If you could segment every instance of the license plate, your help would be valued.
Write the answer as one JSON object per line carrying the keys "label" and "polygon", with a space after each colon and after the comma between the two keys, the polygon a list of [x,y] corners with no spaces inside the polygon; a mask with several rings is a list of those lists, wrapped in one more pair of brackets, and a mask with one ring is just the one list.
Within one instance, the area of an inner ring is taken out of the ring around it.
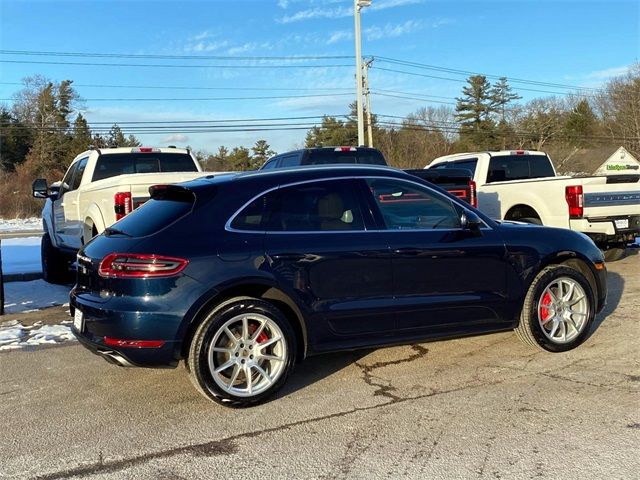
{"label": "license plate", "polygon": [[627,219],[617,219],[619,220],[614,220],[616,228],[619,229],[628,229],[629,227],[629,220]]}
{"label": "license plate", "polygon": [[74,318],[73,323],[74,327],[78,332],[82,332],[82,331],[84,324],[84,317],[82,312],[80,309],[76,308],[74,312]]}

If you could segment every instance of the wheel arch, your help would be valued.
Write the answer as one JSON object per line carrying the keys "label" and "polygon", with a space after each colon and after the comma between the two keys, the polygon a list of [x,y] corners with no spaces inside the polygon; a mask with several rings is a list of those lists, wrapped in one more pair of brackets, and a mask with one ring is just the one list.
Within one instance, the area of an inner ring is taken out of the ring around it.
{"label": "wheel arch", "polygon": [[294,300],[282,290],[268,283],[269,282],[254,281],[226,286],[209,292],[201,298],[193,312],[189,312],[186,317],[188,321],[185,326],[180,355],[182,359],[188,355],[189,346],[197,328],[204,319],[209,311],[219,304],[234,297],[246,296],[258,298],[269,301],[283,313],[290,323],[296,335],[297,359],[302,360],[306,357],[308,347],[307,326],[301,310]]}
{"label": "wheel arch", "polygon": [[559,253],[544,262],[540,271],[548,266],[556,265],[569,267],[581,273],[587,280],[592,290],[596,302],[597,304],[599,286],[594,273],[590,267],[590,262],[585,258],[574,252],[562,252],[564,253]]}
{"label": "wheel arch", "polygon": [[86,243],[93,237],[92,233],[94,226],[98,234],[105,230],[105,226],[104,221],[100,210],[96,204],[92,204],[87,211],[84,216],[83,225],[83,244]]}
{"label": "wheel arch", "polygon": [[526,204],[521,203],[512,206],[508,209],[504,216],[504,220],[512,220],[517,221],[523,218],[537,218],[542,221],[542,217],[536,209]]}

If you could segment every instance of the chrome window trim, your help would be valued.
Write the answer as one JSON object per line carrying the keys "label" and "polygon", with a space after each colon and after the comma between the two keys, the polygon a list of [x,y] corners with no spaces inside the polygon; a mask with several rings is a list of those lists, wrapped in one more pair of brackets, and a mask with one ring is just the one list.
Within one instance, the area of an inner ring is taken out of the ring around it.
{"label": "chrome window trim", "polygon": [[[310,183],[329,181],[344,180],[372,179],[395,180],[415,185],[428,190],[433,194],[455,203],[452,199],[444,196],[439,192],[430,187],[414,181],[410,179],[395,177],[374,175],[376,176],[346,176],[304,180],[280,185],[264,190],[253,197],[239,208],[234,213],[225,224],[224,230],[233,233],[256,234],[264,235],[265,234],[332,234],[377,233],[398,232],[439,232],[462,231],[462,228],[446,229],[380,229],[370,230],[365,228],[361,230],[341,230],[319,231],[314,230],[306,231],[282,231],[260,230],[245,230],[232,228],[231,225],[237,216],[250,204],[260,197],[278,189],[283,188]],[[484,226],[479,230],[493,230],[493,228],[487,224],[481,219]],[[463,209],[467,209],[463,204]]]}

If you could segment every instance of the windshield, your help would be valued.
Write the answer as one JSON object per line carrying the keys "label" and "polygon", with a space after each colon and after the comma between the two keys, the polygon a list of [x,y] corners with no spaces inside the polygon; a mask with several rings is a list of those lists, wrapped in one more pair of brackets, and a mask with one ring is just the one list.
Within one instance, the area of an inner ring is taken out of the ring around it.
{"label": "windshield", "polygon": [[341,151],[336,151],[332,149],[320,149],[310,151],[309,155],[304,163],[309,165],[326,164],[357,164],[386,165],[384,158],[380,152],[375,150]]}
{"label": "windshield", "polygon": [[102,155],[98,158],[92,180],[96,181],[120,175],[139,173],[178,172],[197,172],[197,167],[191,156],[185,153],[122,153],[120,154],[108,154]]}

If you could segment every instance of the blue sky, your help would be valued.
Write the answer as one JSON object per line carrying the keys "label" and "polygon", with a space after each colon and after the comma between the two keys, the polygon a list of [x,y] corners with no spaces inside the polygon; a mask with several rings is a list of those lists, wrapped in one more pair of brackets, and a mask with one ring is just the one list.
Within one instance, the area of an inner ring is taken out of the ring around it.
{"label": "blue sky", "polygon": [[[53,80],[72,79],[85,101],[83,109],[90,122],[162,121],[295,117],[347,113],[347,106],[355,97],[352,0],[170,1],[28,1],[0,0],[0,50],[126,54],[203,57],[199,58],[121,58],[71,57],[0,54],[0,99],[10,99],[22,78],[39,73]],[[362,16],[364,54],[416,62],[433,66],[545,82],[595,88],[639,59],[640,1],[605,1],[539,0],[533,1],[373,0]],[[422,106],[440,104],[427,101],[454,102],[466,75],[402,66],[375,59],[370,75],[371,88],[379,92],[372,96],[372,111],[379,114],[404,115]],[[161,134],[138,135],[147,145],[172,143],[215,151],[220,144],[250,146],[259,138],[265,138],[278,152],[303,144],[305,129],[288,131]],[[12,61],[150,64],[175,65],[167,68],[121,66],[18,63]],[[526,85],[512,82],[512,87],[526,99],[550,94],[523,90],[527,88],[563,92],[569,89]],[[420,100],[382,96],[380,90],[400,92],[405,96],[434,96]],[[212,57],[285,57],[275,60],[207,58]],[[317,60],[287,58],[304,56],[343,56],[348,57]],[[387,71],[380,68],[418,73],[413,75]],[[275,97],[293,98],[237,99],[241,97]],[[312,120],[292,120],[288,123],[304,123]],[[429,78],[419,75],[440,76],[448,79]]]}

